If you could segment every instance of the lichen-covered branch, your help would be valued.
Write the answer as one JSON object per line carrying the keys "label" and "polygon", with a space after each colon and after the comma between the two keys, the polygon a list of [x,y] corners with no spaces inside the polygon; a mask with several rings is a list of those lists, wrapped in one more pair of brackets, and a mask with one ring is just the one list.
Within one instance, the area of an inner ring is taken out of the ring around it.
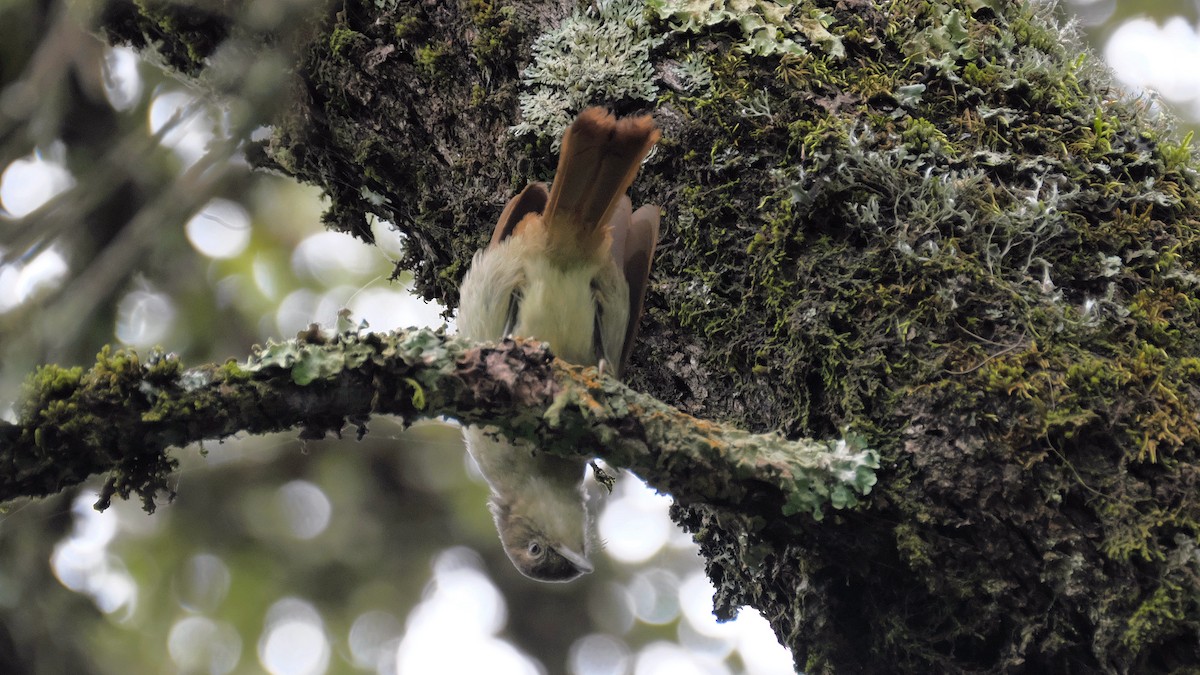
{"label": "lichen-covered branch", "polygon": [[825,508],[853,506],[875,484],[876,454],[852,442],[791,441],[774,434],[757,435],[691,417],[596,372],[557,362],[541,343],[507,341],[497,346],[477,346],[428,328],[387,334],[345,333],[326,339],[315,329],[293,340],[267,345],[246,362],[185,369],[175,357],[156,352],[143,362],[135,352],[102,352],[90,371],[44,366],[31,379],[18,423],[0,425],[0,501],[57,492],[100,472],[111,474],[98,506],[106,507],[112,495],[139,495],[147,509],[152,509],[175,463],[167,451],[192,442],[224,438],[238,432],[262,433],[301,427],[303,437],[320,437],[352,424],[364,435],[370,415],[394,414],[406,421],[447,416],[468,423],[491,425],[511,437],[529,440],[546,452],[597,454],[617,466],[629,468],[683,503],[706,502],[736,511],[740,503],[775,504],[780,518],[803,512],[820,519]]}

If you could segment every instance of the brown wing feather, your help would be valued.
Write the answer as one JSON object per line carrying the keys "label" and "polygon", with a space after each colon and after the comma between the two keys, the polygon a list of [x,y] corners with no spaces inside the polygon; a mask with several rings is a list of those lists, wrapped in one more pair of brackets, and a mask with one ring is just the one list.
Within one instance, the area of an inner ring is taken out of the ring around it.
{"label": "brown wing feather", "polygon": [[638,330],[653,257],[659,234],[659,225],[661,214],[659,207],[654,205],[644,205],[632,214],[627,231],[623,238],[622,257],[616,260],[622,269],[629,288],[629,318],[622,348],[618,373],[623,372],[630,358]]}
{"label": "brown wing feather", "polygon": [[631,202],[627,195],[622,195],[618,201],[618,205],[613,211],[608,222],[609,230],[612,236],[611,245],[611,257],[618,267],[622,266],[624,258],[625,244],[633,213]]}
{"label": "brown wing feather", "polygon": [[544,183],[536,182],[528,185],[508,202],[495,227],[489,245],[489,249],[494,247],[502,241],[513,234],[518,224],[529,213],[543,213],[548,199],[548,194]]}
{"label": "brown wing feather", "polygon": [[592,107],[582,112],[564,135],[559,162],[543,216],[548,230],[548,243],[564,260],[584,259],[601,253],[607,232],[603,225],[608,221],[619,200],[631,183],[643,159],[661,135],[648,115],[618,120],[602,108]]}

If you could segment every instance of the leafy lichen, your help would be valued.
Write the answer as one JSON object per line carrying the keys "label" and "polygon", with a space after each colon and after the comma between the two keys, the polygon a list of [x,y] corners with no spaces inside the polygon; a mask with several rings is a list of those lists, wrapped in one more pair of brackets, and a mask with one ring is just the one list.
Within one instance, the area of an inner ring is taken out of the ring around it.
{"label": "leafy lichen", "polygon": [[579,10],[565,18],[557,27],[539,36],[533,45],[533,62],[523,71],[523,83],[527,89],[519,97],[522,122],[511,129],[518,135],[531,134],[552,139],[555,144],[578,111],[597,102],[636,99],[651,101],[656,99],[658,90],[650,51],[662,41],[645,19],[642,2],[635,0],[612,0],[600,4],[595,14]]}
{"label": "leafy lichen", "polygon": [[845,56],[845,49],[840,39],[828,30],[835,18],[823,10],[808,3],[791,1],[775,2],[768,0],[648,0],[647,5],[663,20],[669,21],[674,31],[700,33],[711,31],[715,26],[734,25],[740,30],[743,39],[736,44],[737,50],[762,56],[803,55],[808,53],[804,43],[815,45],[830,57],[841,58]]}

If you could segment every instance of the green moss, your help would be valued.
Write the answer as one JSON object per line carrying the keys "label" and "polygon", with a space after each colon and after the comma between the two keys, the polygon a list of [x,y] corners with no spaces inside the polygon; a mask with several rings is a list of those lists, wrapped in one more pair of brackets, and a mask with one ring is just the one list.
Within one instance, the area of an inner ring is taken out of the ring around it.
{"label": "green moss", "polygon": [[182,361],[174,354],[165,352],[161,347],[156,347],[150,353],[147,360],[147,370],[145,374],[146,381],[154,384],[171,381],[177,378],[183,371]]}
{"label": "green moss", "polygon": [[902,557],[909,565],[915,568],[921,568],[928,567],[932,562],[927,547],[920,537],[915,526],[908,524],[900,524],[895,528],[896,546]]}
{"label": "green moss", "polygon": [[1167,583],[1156,589],[1144,602],[1139,605],[1128,621],[1128,626],[1121,639],[1129,648],[1140,651],[1165,637],[1171,637],[1175,631],[1173,627],[1186,618],[1185,609],[1186,604],[1196,605],[1195,599],[1190,603],[1185,602],[1187,591],[1177,584]]}
{"label": "green moss", "polygon": [[908,147],[918,152],[927,152],[937,155],[953,157],[956,152],[955,146],[949,142],[949,138],[930,121],[924,118],[910,118],[907,127],[902,133],[901,137]]}
{"label": "green moss", "polygon": [[442,44],[431,44],[419,46],[415,52],[415,63],[420,70],[431,77],[438,75],[444,60],[448,54],[448,50],[446,46]]}
{"label": "green moss", "polygon": [[1165,167],[1168,171],[1174,171],[1189,166],[1196,166],[1196,152],[1192,145],[1194,137],[1194,131],[1189,131],[1178,143],[1167,138],[1162,144],[1160,149]]}
{"label": "green moss", "polygon": [[192,75],[200,73],[207,63],[207,59],[229,35],[235,24],[231,17],[217,9],[155,0],[137,0],[131,3],[111,3],[102,9],[104,30],[114,42],[132,45],[139,48],[153,46],[170,66]]}
{"label": "green moss", "polygon": [[356,46],[365,39],[362,34],[350,28],[343,24],[339,24],[334,26],[329,36],[329,48],[332,53],[336,55],[343,55],[349,49]]}
{"label": "green moss", "polygon": [[32,375],[25,381],[22,398],[36,406],[38,402],[66,397],[78,387],[84,370],[79,367],[65,368],[55,365],[44,365],[38,367]]}
{"label": "green moss", "polygon": [[415,14],[411,14],[402,17],[394,23],[394,35],[397,40],[405,40],[423,35],[427,30],[427,26],[422,18]]}
{"label": "green moss", "polygon": [[524,31],[517,19],[518,15],[515,7],[507,4],[500,6],[492,0],[469,0],[470,18],[477,31],[471,45],[471,50],[481,67],[495,67],[506,60],[511,61],[514,57]]}

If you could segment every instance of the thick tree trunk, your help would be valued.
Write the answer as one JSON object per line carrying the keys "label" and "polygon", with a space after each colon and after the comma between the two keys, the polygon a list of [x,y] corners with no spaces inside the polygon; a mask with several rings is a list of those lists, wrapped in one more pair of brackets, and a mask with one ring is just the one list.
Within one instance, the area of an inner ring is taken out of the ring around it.
{"label": "thick tree trunk", "polygon": [[633,202],[664,205],[664,230],[630,383],[699,417],[794,436],[834,437],[849,428],[882,454],[880,483],[859,510],[784,517],[776,503],[678,500],[674,517],[697,534],[725,617],[744,604],[760,609],[809,672],[1172,672],[1200,663],[1200,288],[1200,161],[1137,102],[1112,91],[1105,74],[1043,11],[1000,0],[736,2],[563,3],[346,1],[288,31],[253,23],[237,3],[182,5],[111,2],[102,16],[110,40],[157,44],[169,63],[195,75],[226,45],[280,44],[295,56],[288,103],[253,160],[322,187],[331,196],[328,225],[370,239],[369,212],[395,223],[409,238],[403,267],[414,269],[420,293],[455,304],[457,283],[507,197],[530,180],[550,178],[560,124],[586,104],[608,104],[619,112],[652,111],[665,136],[633,187]]}

